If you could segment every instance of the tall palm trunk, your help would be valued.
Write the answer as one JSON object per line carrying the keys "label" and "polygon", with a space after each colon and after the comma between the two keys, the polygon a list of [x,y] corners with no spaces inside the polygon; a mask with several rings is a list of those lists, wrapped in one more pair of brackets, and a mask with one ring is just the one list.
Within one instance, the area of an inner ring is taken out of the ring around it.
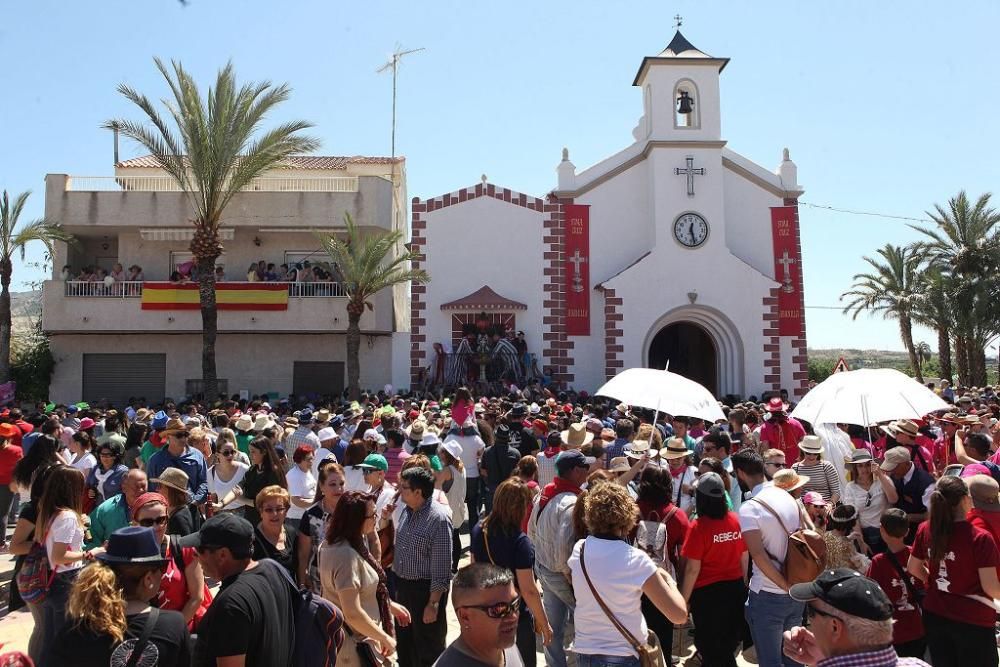
{"label": "tall palm trunk", "polygon": [[968,361],[966,351],[967,344],[965,336],[961,334],[956,334],[955,339],[955,359],[957,368],[958,380],[959,384],[964,387],[969,385],[969,376]]}
{"label": "tall palm trunk", "polygon": [[899,318],[899,322],[901,337],[908,354],[910,366],[914,373],[915,378],[921,383],[923,383],[923,379],[921,370],[912,338],[912,325],[909,317],[901,315]]}
{"label": "tall palm trunk", "polygon": [[360,343],[361,337],[360,320],[364,310],[364,302],[356,303],[352,300],[347,306],[348,316],[348,324],[346,336],[347,358],[347,374],[349,398],[351,401],[360,399]]}
{"label": "tall palm trunk", "polygon": [[941,327],[937,329],[938,339],[938,346],[939,366],[941,377],[953,383],[951,354],[950,333],[947,327]]}
{"label": "tall palm trunk", "polygon": [[0,383],[4,383],[10,380],[10,365],[12,322],[11,302],[9,289],[12,273],[12,264],[10,259],[0,261]]}
{"label": "tall palm trunk", "polygon": [[217,335],[218,318],[215,287],[216,283],[215,274],[215,265],[218,255],[213,256],[202,256],[197,258],[198,277],[203,339],[202,348],[202,376],[203,384],[202,388],[206,402],[214,401],[218,395],[218,388],[215,350]]}
{"label": "tall palm trunk", "polygon": [[987,385],[987,373],[985,349],[985,345],[977,344],[971,351],[974,362],[973,384],[978,387],[983,387]]}

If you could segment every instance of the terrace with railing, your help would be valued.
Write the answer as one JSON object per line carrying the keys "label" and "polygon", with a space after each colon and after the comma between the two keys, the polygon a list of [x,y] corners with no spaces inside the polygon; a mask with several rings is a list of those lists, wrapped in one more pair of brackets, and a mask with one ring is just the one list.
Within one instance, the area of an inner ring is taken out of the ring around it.
{"label": "terrace with railing", "polygon": [[[65,281],[65,297],[111,298],[141,298],[143,291],[143,281],[118,281],[110,283],[87,281]],[[286,283],[266,282],[224,281],[228,283],[259,285],[270,285],[283,284],[287,286],[289,297],[304,298],[347,298],[347,293],[344,283],[336,282],[290,282]]]}

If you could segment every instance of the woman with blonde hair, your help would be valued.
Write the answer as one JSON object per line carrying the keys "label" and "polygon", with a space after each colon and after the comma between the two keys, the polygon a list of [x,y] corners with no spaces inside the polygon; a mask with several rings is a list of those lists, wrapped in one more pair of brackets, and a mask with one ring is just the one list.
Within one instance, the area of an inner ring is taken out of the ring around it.
{"label": "woman with blonde hair", "polygon": [[600,484],[588,491],[584,501],[585,519],[590,535],[576,543],[568,562],[572,575],[573,589],[576,595],[574,647],[582,665],[621,664],[639,666],[639,661],[633,643],[647,644],[648,630],[641,609],[641,598],[644,593],[672,624],[681,624],[687,620],[687,607],[674,579],[663,569],[658,567],[646,553],[628,544],[626,539],[636,524],[639,509],[626,489],[616,484]]}
{"label": "woman with blonde hair", "polygon": [[135,665],[156,665],[160,667],[186,667],[190,664],[189,635],[184,618],[180,612],[155,608],[149,603],[157,594],[168,559],[162,556],[152,528],[127,527],[115,531],[110,537],[107,551],[98,556],[98,562],[86,567],[74,583],[66,608],[67,622],[56,638],[51,649],[51,665],[73,665],[77,667],[101,667],[127,664],[132,653],[139,653]]}
{"label": "woman with blonde hair", "polygon": [[298,532],[286,519],[291,503],[291,497],[287,490],[276,484],[263,488],[255,499],[256,507],[262,520],[254,527],[254,558],[269,558],[281,564],[294,579],[297,573],[298,557]]}
{"label": "woman with blonde hair", "polygon": [[473,562],[486,562],[511,570],[515,575],[515,586],[521,598],[520,615],[517,628],[516,643],[525,667],[534,667],[536,663],[536,634],[542,635],[543,643],[548,646],[553,634],[541,602],[541,594],[533,574],[534,560],[534,549],[532,543],[521,527],[521,522],[525,512],[530,511],[533,498],[531,491],[521,479],[513,477],[501,483],[496,490],[492,511],[484,520],[473,527],[470,538],[470,551]]}

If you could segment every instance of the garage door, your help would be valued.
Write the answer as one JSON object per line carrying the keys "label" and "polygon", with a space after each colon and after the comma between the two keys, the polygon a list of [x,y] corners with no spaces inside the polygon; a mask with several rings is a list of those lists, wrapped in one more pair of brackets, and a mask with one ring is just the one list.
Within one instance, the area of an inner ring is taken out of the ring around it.
{"label": "garage door", "polygon": [[106,400],[112,405],[124,406],[130,397],[143,397],[151,404],[162,402],[165,396],[165,380],[166,354],[83,354],[83,400],[94,403]]}
{"label": "garage door", "polygon": [[293,367],[293,392],[295,396],[331,396],[341,394],[344,389],[344,362],[329,362],[295,361]]}

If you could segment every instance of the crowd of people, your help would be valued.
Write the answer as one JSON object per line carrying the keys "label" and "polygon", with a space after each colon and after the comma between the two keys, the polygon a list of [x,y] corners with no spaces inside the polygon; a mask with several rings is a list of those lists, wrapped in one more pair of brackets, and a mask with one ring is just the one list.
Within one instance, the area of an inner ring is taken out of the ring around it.
{"label": "crowd of people", "polygon": [[[313,261],[305,260],[297,263],[276,265],[262,260],[250,264],[245,275],[227,277],[225,267],[220,265],[215,267],[215,278],[217,282],[233,280],[252,282],[325,283],[341,283],[343,278],[336,264],[322,261]],[[71,265],[65,265],[61,271],[61,280],[66,281],[97,283],[112,292],[118,283],[146,281],[142,266],[133,263],[126,271],[121,263],[115,263],[111,270],[88,264],[75,273]],[[170,274],[169,281],[175,283],[198,282],[198,267],[194,261],[186,261],[176,265]],[[122,289],[122,285],[117,285],[118,289]]]}
{"label": "crowd of people", "polygon": [[[782,396],[723,407],[727,419],[710,424],[695,416],[665,415],[581,394],[541,389],[488,397],[461,388],[439,401],[381,392],[355,400],[300,405],[255,399],[96,409],[88,404],[39,406],[35,415],[7,409],[0,416],[0,515],[18,517],[12,535],[0,534],[3,550],[17,557],[10,608],[26,607],[35,622],[27,653],[17,665],[122,665],[134,653],[142,665],[298,665],[311,637],[302,621],[321,601],[331,618],[328,642],[342,665],[536,665],[540,643],[548,666],[645,665],[654,653],[669,665],[676,641],[690,632],[701,666],[735,665],[740,651],[755,650],[757,665],[859,665],[998,665],[995,600],[1000,598],[1000,432],[993,390],[959,393],[952,410],[878,425],[814,425],[797,421]],[[459,621],[460,637],[446,647],[448,603]],[[461,539],[467,533],[470,564],[465,564]]]}

